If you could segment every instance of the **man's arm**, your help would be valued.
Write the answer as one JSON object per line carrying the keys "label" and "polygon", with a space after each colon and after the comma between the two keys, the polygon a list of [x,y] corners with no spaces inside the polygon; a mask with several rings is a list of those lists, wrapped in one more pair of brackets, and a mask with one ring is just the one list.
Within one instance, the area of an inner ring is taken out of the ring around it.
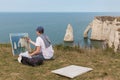
{"label": "man's arm", "polygon": [[36,50],[32,53],[29,55],[32,56],[40,53],[40,48],[41,50],[40,46],[36,46]]}
{"label": "man's arm", "polygon": [[36,43],[29,38],[26,38],[27,42],[31,43],[32,45],[36,46]]}
{"label": "man's arm", "polygon": [[35,46],[36,46],[35,41],[34,43],[31,39],[29,42]]}

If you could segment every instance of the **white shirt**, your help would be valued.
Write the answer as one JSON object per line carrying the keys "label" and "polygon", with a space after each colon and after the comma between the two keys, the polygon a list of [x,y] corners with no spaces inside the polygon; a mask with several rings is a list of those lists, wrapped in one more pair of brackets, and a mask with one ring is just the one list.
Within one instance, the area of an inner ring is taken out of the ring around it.
{"label": "white shirt", "polygon": [[40,50],[42,53],[45,59],[49,59],[53,57],[54,51],[52,47],[52,44],[50,47],[46,48],[45,45],[45,44],[42,38],[41,37],[37,37],[36,40],[36,44],[34,45],[42,47],[41,48],[41,50]]}

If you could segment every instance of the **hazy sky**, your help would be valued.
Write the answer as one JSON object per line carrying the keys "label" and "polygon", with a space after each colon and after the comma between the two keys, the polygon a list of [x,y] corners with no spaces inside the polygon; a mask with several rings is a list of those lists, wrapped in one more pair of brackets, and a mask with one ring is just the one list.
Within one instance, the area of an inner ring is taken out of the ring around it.
{"label": "hazy sky", "polygon": [[120,0],[0,0],[0,12],[120,12]]}

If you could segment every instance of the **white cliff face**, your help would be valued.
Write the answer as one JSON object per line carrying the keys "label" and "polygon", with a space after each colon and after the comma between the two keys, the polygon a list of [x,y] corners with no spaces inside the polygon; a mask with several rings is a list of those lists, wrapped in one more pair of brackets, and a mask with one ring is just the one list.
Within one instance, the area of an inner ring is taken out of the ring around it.
{"label": "white cliff face", "polygon": [[118,31],[115,32],[115,33],[114,46],[114,52],[118,52],[116,51],[120,49],[120,32]]}
{"label": "white cliff face", "polygon": [[73,42],[74,41],[73,30],[72,26],[69,24],[68,25],[66,31],[66,33],[64,37],[64,41],[69,42]]}
{"label": "white cliff face", "polygon": [[115,31],[111,30],[109,36],[108,40],[107,38],[108,42],[108,45],[111,49],[113,46],[115,35]]}
{"label": "white cliff face", "polygon": [[119,43],[120,43],[119,41],[120,37],[119,33],[120,31],[117,30],[120,29],[120,17],[114,17],[106,16],[102,16],[100,17],[95,17],[95,18],[90,24],[89,26],[88,24],[88,26],[84,32],[84,36],[86,39],[87,35],[87,34],[90,28],[91,28],[92,32],[91,33],[91,37],[89,37],[93,40],[107,40],[108,42],[109,47],[112,47],[110,48],[114,47],[114,51],[117,51]]}
{"label": "white cliff face", "polygon": [[[100,22],[102,21],[100,21],[96,19],[94,20],[93,20],[91,28],[92,30],[91,35],[91,39],[97,40],[95,39],[100,40],[102,39],[102,34],[101,30],[102,32],[102,27],[100,26],[104,25]],[[96,26],[97,26],[97,27],[96,28]],[[97,31],[97,32],[96,33],[96,31]],[[99,36],[98,37],[98,35],[99,35]]]}

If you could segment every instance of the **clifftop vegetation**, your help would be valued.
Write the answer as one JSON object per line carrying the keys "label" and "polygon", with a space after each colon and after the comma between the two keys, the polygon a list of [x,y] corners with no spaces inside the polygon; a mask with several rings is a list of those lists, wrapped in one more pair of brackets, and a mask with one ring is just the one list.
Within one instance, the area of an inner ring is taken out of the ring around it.
{"label": "clifftop vegetation", "polygon": [[120,21],[120,17],[108,16],[96,16],[95,18],[99,20],[104,22],[105,21],[114,21],[116,19],[119,23]]}

